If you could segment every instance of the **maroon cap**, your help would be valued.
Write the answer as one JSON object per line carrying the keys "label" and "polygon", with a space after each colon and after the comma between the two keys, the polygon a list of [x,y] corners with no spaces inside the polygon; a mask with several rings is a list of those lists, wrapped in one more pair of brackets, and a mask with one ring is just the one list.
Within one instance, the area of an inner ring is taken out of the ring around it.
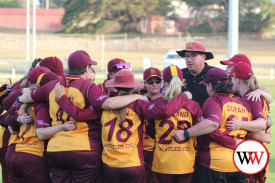
{"label": "maroon cap", "polygon": [[178,66],[174,65],[169,65],[171,66],[166,67],[163,71],[162,77],[163,75],[163,80],[166,82],[170,82],[173,76],[178,76],[182,82],[183,78],[183,74],[181,70]]}
{"label": "maroon cap", "polygon": [[46,72],[48,73],[43,73],[39,76],[37,80],[37,84],[41,84],[39,85],[42,86],[47,83],[53,80],[59,79],[58,75],[54,74],[56,73],[50,72]]}
{"label": "maroon cap", "polygon": [[40,75],[44,73],[51,72],[47,67],[38,67],[34,69],[30,72],[28,76],[31,83],[32,84],[38,83],[37,82],[37,80]]}
{"label": "maroon cap", "polygon": [[218,68],[213,68],[211,69],[206,73],[205,77],[201,77],[203,78],[203,82],[202,80],[199,84],[209,83],[214,84],[220,83],[221,82],[223,77],[228,74],[227,73],[225,70]]}
{"label": "maroon cap", "polygon": [[161,79],[162,79],[161,73],[159,69],[153,67],[149,67],[151,68],[148,68],[144,71],[143,76],[143,80],[146,81],[152,77],[157,77]]}
{"label": "maroon cap", "polygon": [[227,60],[220,61],[221,64],[224,65],[235,65],[241,63],[245,63],[251,66],[251,63],[249,59],[246,55],[242,54],[237,54],[235,55],[231,58]]}
{"label": "maroon cap", "polygon": [[97,65],[97,62],[92,60],[91,59],[89,55],[86,51],[82,50],[78,50],[70,54],[69,58],[68,59],[68,65],[69,69],[72,69],[84,67],[91,64],[92,65]]}
{"label": "maroon cap", "polygon": [[145,84],[141,81],[138,81],[134,79],[134,74],[129,70],[128,70],[124,69],[126,70],[121,70],[115,74],[115,78],[107,81],[106,80],[105,87],[113,87],[130,88],[136,88],[141,87]]}
{"label": "maroon cap", "polygon": [[214,57],[212,53],[210,52],[206,52],[206,51],[205,47],[201,44],[197,42],[188,42],[187,44],[186,42],[186,47],[185,49],[180,51],[176,51],[178,54],[179,55],[184,58],[185,58],[185,55],[186,51],[193,52],[197,52],[205,54],[206,56],[205,60],[213,59]]}
{"label": "maroon cap", "polygon": [[49,68],[52,72],[56,73],[59,76],[65,77],[63,76],[65,76],[64,71],[63,64],[61,60],[57,57],[48,57],[44,58],[40,63],[40,66]]}
{"label": "maroon cap", "polygon": [[[122,59],[118,58],[115,58],[109,61],[107,66],[108,72],[112,72],[116,73],[122,69],[122,68],[117,67],[116,64],[121,64],[126,63],[126,61]],[[126,69],[129,69],[129,66],[125,66]],[[122,66],[123,68],[123,65]]]}
{"label": "maroon cap", "polygon": [[235,65],[231,71],[230,73],[229,71],[229,75],[237,78],[240,79],[246,80],[250,78],[250,74],[253,74],[253,70],[252,70],[251,66],[245,63],[240,63],[236,65]]}

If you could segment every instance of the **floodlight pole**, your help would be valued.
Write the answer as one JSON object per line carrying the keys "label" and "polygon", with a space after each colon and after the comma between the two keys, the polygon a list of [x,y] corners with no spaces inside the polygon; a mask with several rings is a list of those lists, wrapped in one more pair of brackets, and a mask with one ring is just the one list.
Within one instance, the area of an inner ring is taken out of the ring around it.
{"label": "floodlight pole", "polygon": [[36,0],[33,0],[33,25],[32,29],[33,35],[33,61],[36,57]]}
{"label": "floodlight pole", "polygon": [[29,68],[30,63],[30,6],[29,8],[30,4],[30,0],[27,0],[26,15],[26,61],[27,63],[26,68],[26,72]]}
{"label": "floodlight pole", "polygon": [[239,0],[229,0],[229,11],[228,28],[228,56],[231,57],[236,54],[238,53],[238,49],[239,33]]}

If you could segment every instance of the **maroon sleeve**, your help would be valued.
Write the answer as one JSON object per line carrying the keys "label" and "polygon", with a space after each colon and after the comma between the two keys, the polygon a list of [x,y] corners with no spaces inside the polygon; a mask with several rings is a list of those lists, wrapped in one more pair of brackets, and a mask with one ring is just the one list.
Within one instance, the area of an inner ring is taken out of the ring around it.
{"label": "maroon sleeve", "polygon": [[203,106],[203,115],[204,119],[206,119],[217,122],[217,123],[221,124],[222,118],[222,107],[220,103],[217,99],[213,97],[209,97],[205,102]]}
{"label": "maroon sleeve", "polygon": [[149,106],[144,105],[142,106],[141,107],[143,111],[144,118],[149,119],[165,119],[171,116],[176,113],[179,109],[185,106],[188,102],[188,100],[185,94],[181,94],[179,95],[169,102],[165,101],[162,97],[160,97],[156,99],[151,101]]}
{"label": "maroon sleeve", "polygon": [[98,110],[100,109],[105,100],[109,98],[108,95],[107,95],[102,91],[101,91],[95,83],[91,83],[88,87],[87,91],[86,92],[88,93],[86,93],[88,100],[90,104],[93,108],[93,109]]}
{"label": "maroon sleeve", "polygon": [[39,102],[47,102],[48,104],[49,100],[49,96],[50,92],[54,87],[57,81],[56,80],[52,82],[50,82],[48,83],[39,88],[32,91],[31,92],[31,97],[34,101]]}
{"label": "maroon sleeve", "polygon": [[35,119],[35,127],[38,128],[43,128],[50,127],[51,125],[51,119],[49,113],[49,108],[47,104],[45,103],[37,103],[32,105],[34,107]]}
{"label": "maroon sleeve", "polygon": [[70,102],[68,98],[64,95],[58,100],[57,99],[57,104],[67,113],[73,118],[77,121],[86,121],[99,118],[101,115],[101,110],[99,110],[95,111],[92,106],[87,107],[86,109],[82,109]]}
{"label": "maroon sleeve", "polygon": [[17,100],[14,103],[6,113],[0,116],[0,125],[7,127],[8,126],[20,126],[21,124],[17,121],[18,115],[17,110],[20,104]]}
{"label": "maroon sleeve", "polygon": [[16,100],[21,93],[22,89],[23,88],[18,88],[16,89],[11,91],[9,95],[3,99],[2,103],[3,107],[6,111],[8,111],[12,105]]}
{"label": "maroon sleeve", "polygon": [[249,106],[251,110],[251,112],[253,116],[253,120],[255,120],[259,118],[263,118],[265,119],[263,112],[263,104],[264,100],[261,96],[261,101],[252,101],[251,99],[249,100],[246,99],[246,102]]}
{"label": "maroon sleeve", "polygon": [[234,150],[236,146],[236,142],[233,138],[228,135],[231,131],[227,130],[224,132],[218,131],[220,130],[216,130],[212,132],[209,135],[210,138],[217,143],[223,146]]}

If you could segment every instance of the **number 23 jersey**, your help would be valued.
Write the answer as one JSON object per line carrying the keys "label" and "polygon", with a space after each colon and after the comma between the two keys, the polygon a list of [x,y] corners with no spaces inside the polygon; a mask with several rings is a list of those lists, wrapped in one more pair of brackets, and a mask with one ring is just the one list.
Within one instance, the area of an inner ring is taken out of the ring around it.
{"label": "number 23 jersey", "polygon": [[190,138],[189,140],[185,140],[182,142],[176,142],[172,137],[173,133],[178,130],[183,130],[191,127],[200,121],[202,116],[202,112],[200,107],[198,103],[194,101],[190,100],[188,104],[184,107],[179,110],[172,116],[166,119],[160,120],[155,120],[155,132],[156,130],[155,138],[156,142],[155,146],[152,167],[152,171],[165,174],[185,174],[194,172],[195,154],[195,150],[194,145],[195,141],[195,137]]}

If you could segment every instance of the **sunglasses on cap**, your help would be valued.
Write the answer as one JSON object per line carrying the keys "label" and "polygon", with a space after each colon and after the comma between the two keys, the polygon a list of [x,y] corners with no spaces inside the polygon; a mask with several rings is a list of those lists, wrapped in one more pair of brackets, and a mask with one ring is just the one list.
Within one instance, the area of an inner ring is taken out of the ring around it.
{"label": "sunglasses on cap", "polygon": [[146,82],[147,84],[152,85],[155,83],[158,84],[160,84],[162,80],[159,78],[155,78],[157,79],[151,79]]}
{"label": "sunglasses on cap", "polygon": [[129,69],[130,67],[130,63],[128,62],[126,63],[121,63],[115,64],[115,65],[110,68],[112,68],[116,67],[118,69],[124,69],[122,68]]}

